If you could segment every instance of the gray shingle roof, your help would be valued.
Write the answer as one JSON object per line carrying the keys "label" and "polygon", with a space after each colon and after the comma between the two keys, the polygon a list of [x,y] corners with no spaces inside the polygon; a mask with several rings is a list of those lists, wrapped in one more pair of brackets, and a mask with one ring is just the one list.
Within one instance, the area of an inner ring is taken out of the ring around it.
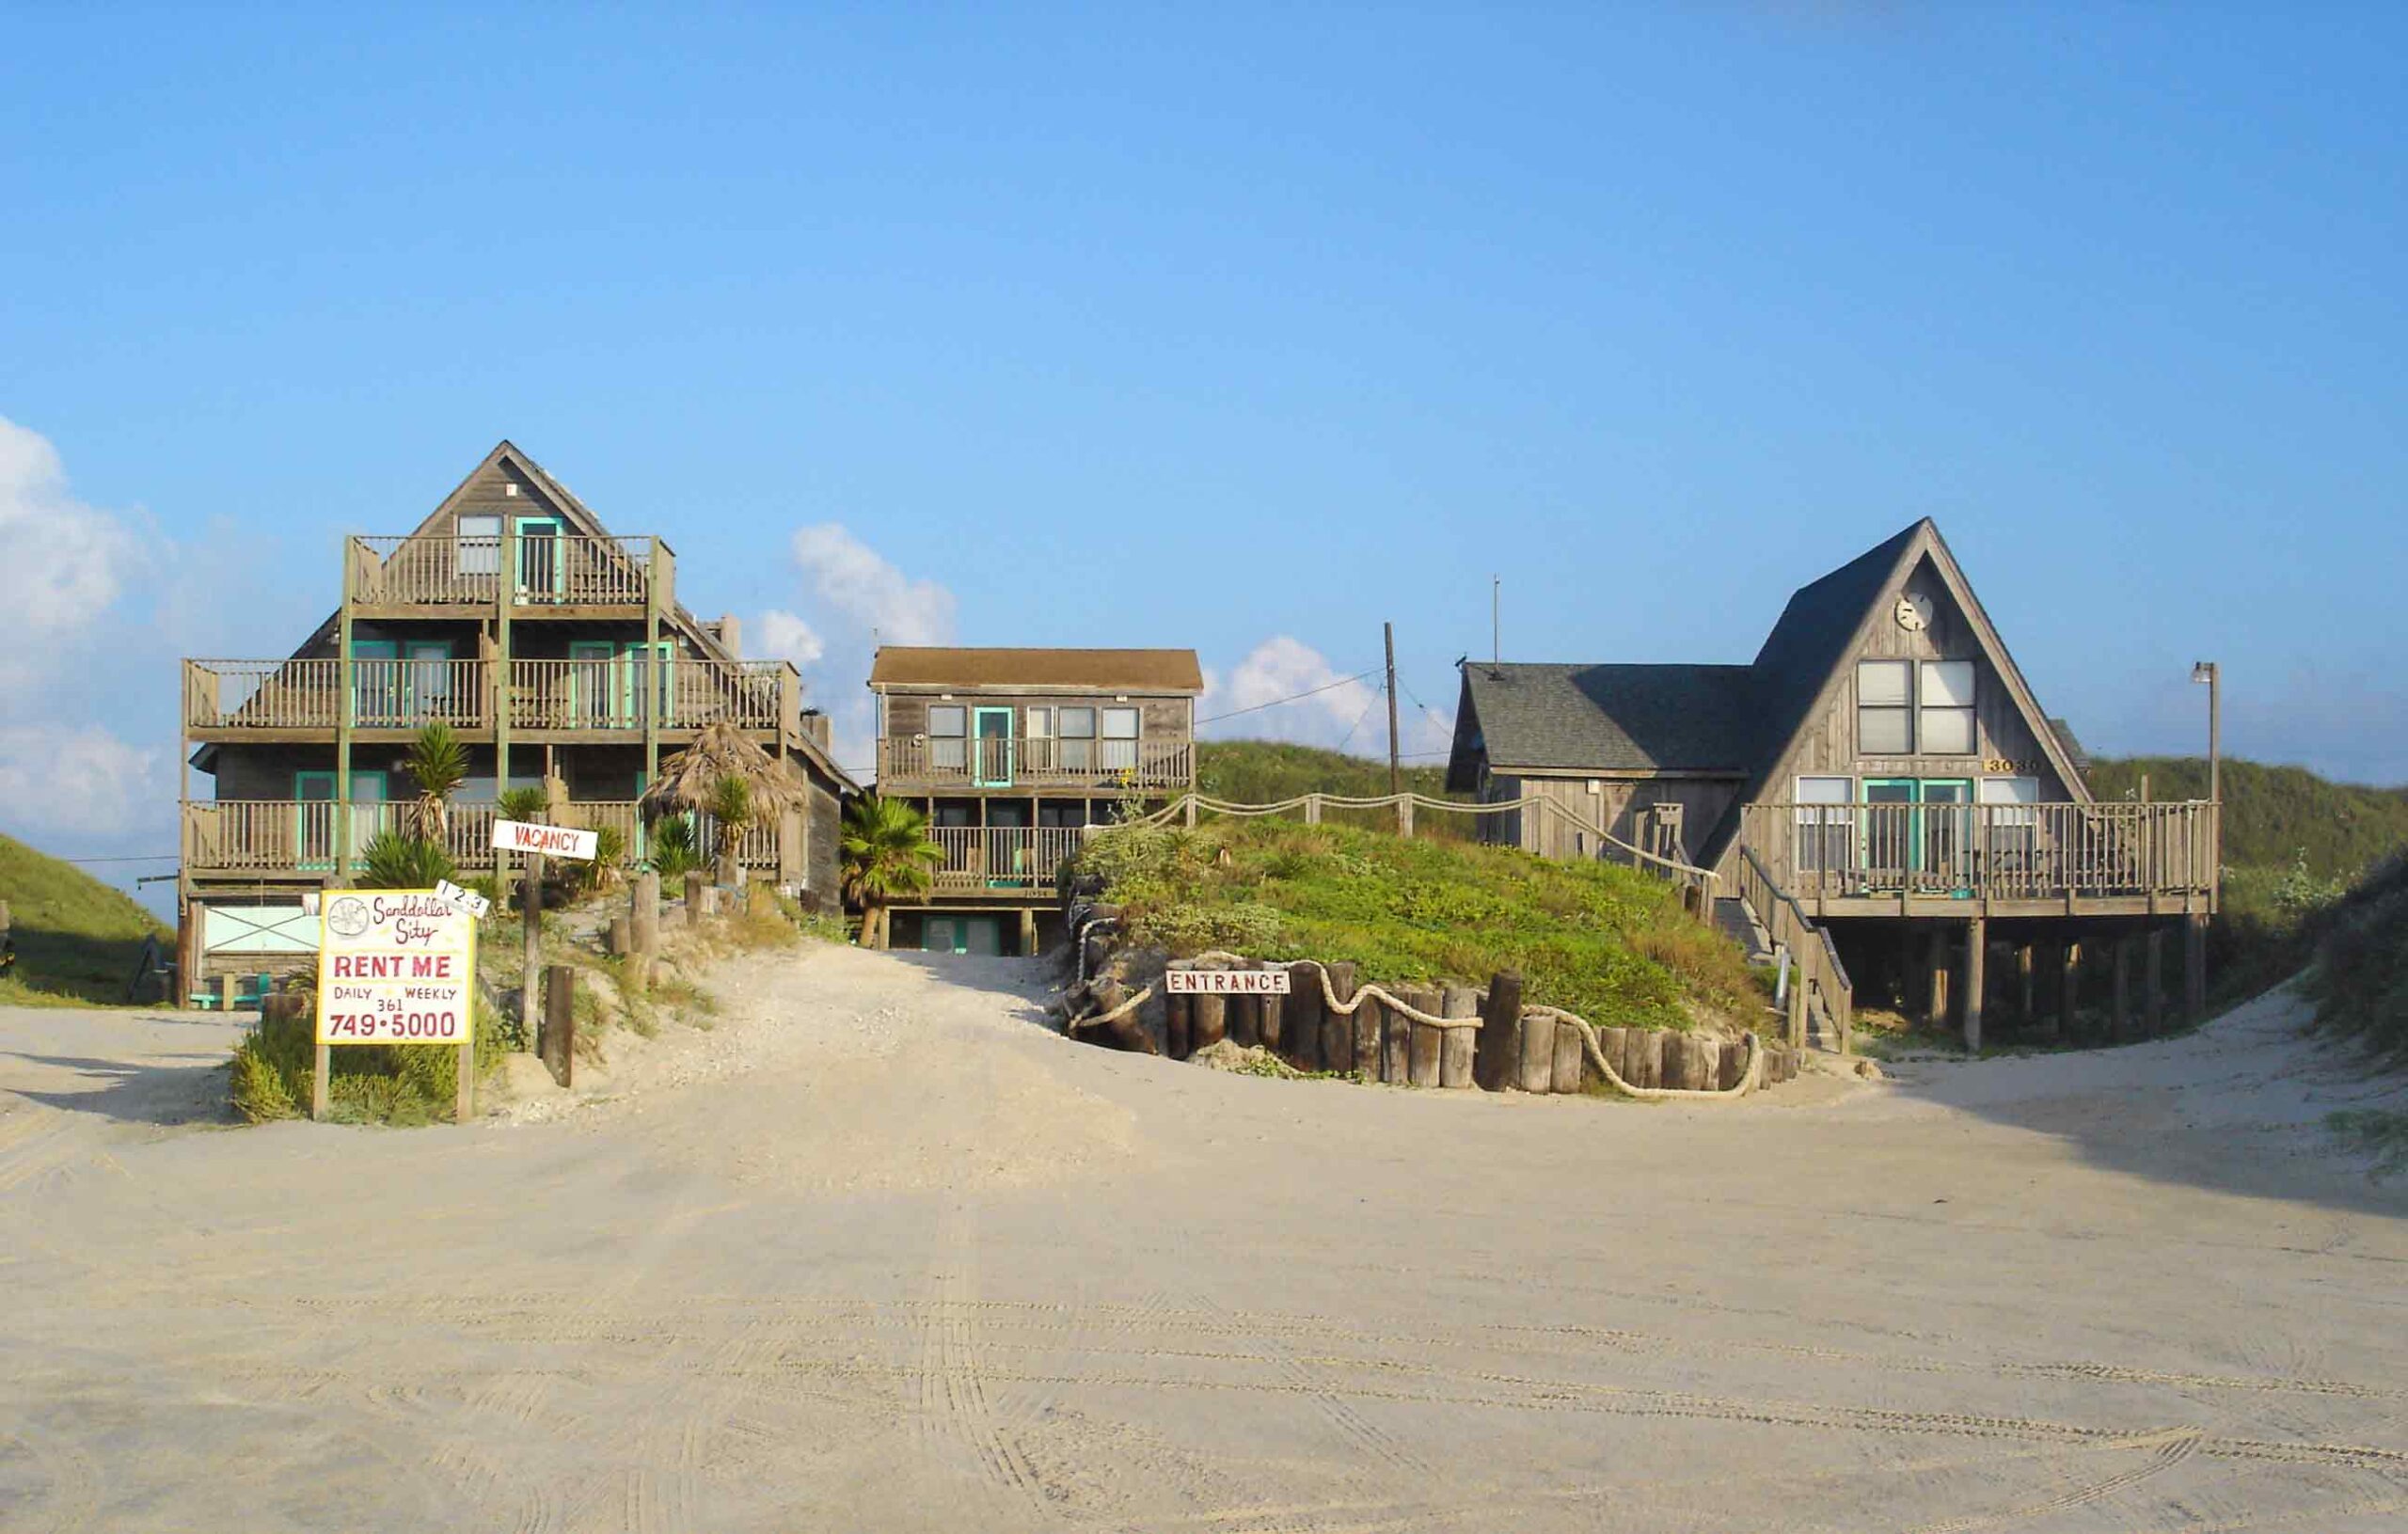
{"label": "gray shingle roof", "polygon": [[1751,767],[1758,735],[1756,677],[1749,666],[1680,664],[1552,664],[1465,662],[1465,691],[1494,767],[1614,771],[1740,772]]}

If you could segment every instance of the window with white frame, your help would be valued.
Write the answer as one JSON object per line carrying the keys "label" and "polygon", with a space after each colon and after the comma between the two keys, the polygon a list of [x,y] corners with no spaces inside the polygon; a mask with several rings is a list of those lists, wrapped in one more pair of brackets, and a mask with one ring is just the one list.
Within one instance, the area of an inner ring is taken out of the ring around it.
{"label": "window with white frame", "polygon": [[1918,751],[1926,754],[1972,754],[1976,748],[1975,706],[1975,666],[1971,660],[1922,661],[1918,698]]}
{"label": "window with white frame", "polygon": [[456,546],[455,560],[457,574],[489,576],[499,574],[501,517],[490,514],[464,514],[457,517],[455,524]]}
{"label": "window with white frame", "polygon": [[2028,859],[2036,848],[2039,792],[2039,781],[2033,777],[1999,777],[1977,780],[1975,796],[1988,844],[1992,858]]}
{"label": "window with white frame", "polygon": [[1912,752],[1912,663],[1905,660],[1866,660],[1859,663],[1857,678],[1858,742],[1860,755],[1901,755]]}
{"label": "window with white frame", "polygon": [[1858,746],[1860,755],[1972,755],[1977,751],[1976,666],[1967,660],[1861,660],[1857,673]]}
{"label": "window with white frame", "polygon": [[1054,752],[1055,709],[1051,706],[1032,706],[1024,709],[1022,733],[1025,742],[1022,758],[1032,769],[1050,770],[1059,767]]}
{"label": "window with white frame", "polygon": [[1109,771],[1133,770],[1137,767],[1140,711],[1134,707],[1108,707],[1101,710],[1101,767]]}
{"label": "window with white frame", "polygon": [[927,708],[927,732],[929,738],[929,764],[932,768],[959,771],[967,768],[967,709],[960,705],[934,705]]}
{"label": "window with white frame", "polygon": [[1838,872],[1853,865],[1853,779],[1836,776],[1801,776],[1796,780],[1794,795],[1797,846],[1796,867],[1801,872]]}
{"label": "window with white frame", "polygon": [[1059,708],[1057,719],[1060,740],[1060,759],[1063,769],[1073,771],[1090,771],[1094,769],[1097,728],[1097,710],[1090,706],[1066,707]]}

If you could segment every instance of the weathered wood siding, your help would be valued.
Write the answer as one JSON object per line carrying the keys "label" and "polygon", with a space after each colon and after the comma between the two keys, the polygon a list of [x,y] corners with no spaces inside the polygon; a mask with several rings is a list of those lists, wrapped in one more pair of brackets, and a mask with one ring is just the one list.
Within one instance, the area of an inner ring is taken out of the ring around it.
{"label": "weathered wood siding", "polygon": [[[1683,859],[1694,861],[1708,834],[1732,804],[1741,785],[1736,780],[1683,777],[1617,778],[1603,775],[1576,777],[1529,775],[1505,781],[1516,783],[1521,796],[1546,800],[1632,846],[1647,846],[1644,820],[1651,806],[1676,803],[1683,808]],[[1531,808],[1519,814],[1512,844],[1553,858],[1595,857],[1601,851],[1594,839],[1560,815]],[[1497,798],[1509,799],[1517,795],[1500,792]]]}
{"label": "weathered wood siding", "polygon": [[956,690],[949,699],[924,693],[889,694],[884,697],[884,735],[890,737],[907,737],[926,732],[927,709],[932,706],[961,706],[967,708],[1012,707],[1014,739],[1026,739],[1026,709],[1047,707],[1139,707],[1141,738],[1149,741],[1181,741],[1191,737],[1192,699],[1132,694],[1125,701],[1115,695],[1081,694],[990,694],[972,689]]}
{"label": "weathered wood siding", "polygon": [[[1987,776],[2037,777],[2043,801],[2066,801],[2079,797],[2050,763],[2038,732],[2046,722],[2026,720],[2003,677],[1985,656],[1969,622],[1927,561],[1918,565],[1904,590],[1928,598],[1933,606],[1933,621],[1920,632],[1900,627],[1893,615],[1897,593],[1885,594],[1863,647],[1843,660],[1809,718],[1799,741],[1766,781],[1761,799],[1771,803],[1792,799],[1795,778],[1804,775],[1978,779]],[[1965,660],[1975,664],[1975,750],[1970,754],[1864,756],[1857,749],[1857,662],[1864,659]]]}

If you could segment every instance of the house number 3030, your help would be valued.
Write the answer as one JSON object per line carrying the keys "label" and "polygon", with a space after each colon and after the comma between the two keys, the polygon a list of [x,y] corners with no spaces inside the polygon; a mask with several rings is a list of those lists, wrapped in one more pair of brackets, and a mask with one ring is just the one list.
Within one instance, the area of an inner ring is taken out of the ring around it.
{"label": "house number 3030", "polygon": [[1985,762],[1985,771],[1995,774],[2015,774],[2027,775],[2039,773],[2042,764],[2038,760],[2027,759],[2023,760],[1994,758]]}

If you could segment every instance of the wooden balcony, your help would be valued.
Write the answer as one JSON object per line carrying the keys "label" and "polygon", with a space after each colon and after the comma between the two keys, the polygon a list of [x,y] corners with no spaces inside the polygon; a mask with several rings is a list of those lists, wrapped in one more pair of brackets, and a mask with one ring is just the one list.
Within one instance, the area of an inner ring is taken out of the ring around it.
{"label": "wooden balcony", "polygon": [[[246,878],[313,881],[337,873],[340,850],[348,847],[355,869],[359,852],[379,830],[410,830],[412,806],[400,803],[339,803],[318,800],[189,801],[182,806],[182,857],[186,877],[206,880],[237,880]],[[495,805],[454,803],[449,808],[446,848],[457,867],[467,874],[491,871],[497,859],[490,843]],[[558,822],[594,830],[614,826],[634,856],[644,846],[640,812],[634,801],[582,801],[555,807]],[[738,856],[746,869],[781,875],[782,830],[776,823],[750,827]],[[705,849],[716,844],[708,823],[700,828]]]}
{"label": "wooden balcony", "polygon": [[719,721],[799,742],[801,735],[801,683],[792,664],[779,660],[723,664],[688,659],[655,663],[636,656],[584,660],[522,659],[508,663],[508,688],[496,692],[500,664],[487,660],[384,659],[193,660],[184,662],[184,728],[195,736],[216,741],[329,738],[340,728],[408,732],[439,720],[467,735],[490,734],[504,715],[513,733],[604,741],[640,735],[650,726],[670,733],[690,732]]}
{"label": "wooden balcony", "polygon": [[1077,851],[1086,833],[1085,828],[934,828],[929,835],[944,851],[944,860],[935,872],[934,892],[943,896],[974,895],[1014,900],[1031,896],[1050,900],[1055,892],[1057,869]]}
{"label": "wooden balcony", "polygon": [[2164,803],[1751,805],[1744,810],[1741,843],[1760,861],[1766,877],[1815,916],[1882,915],[1936,916],[2092,914],[2105,915],[2212,911],[2218,895],[2220,849],[2217,806],[2201,801]]}
{"label": "wooden balcony", "polygon": [[1185,790],[1193,786],[1195,748],[1189,740],[949,739],[913,736],[882,738],[879,746],[878,781],[881,793],[953,793],[1018,789],[1081,788],[1105,792]]}
{"label": "wooden balcony", "polygon": [[662,611],[673,608],[673,552],[657,537],[594,538],[580,536],[538,537],[516,533],[504,537],[460,537],[449,535],[354,536],[346,542],[345,590],[356,610],[380,616],[440,616],[495,609],[505,602],[523,615],[553,613],[589,617],[640,615],[654,601]]}

